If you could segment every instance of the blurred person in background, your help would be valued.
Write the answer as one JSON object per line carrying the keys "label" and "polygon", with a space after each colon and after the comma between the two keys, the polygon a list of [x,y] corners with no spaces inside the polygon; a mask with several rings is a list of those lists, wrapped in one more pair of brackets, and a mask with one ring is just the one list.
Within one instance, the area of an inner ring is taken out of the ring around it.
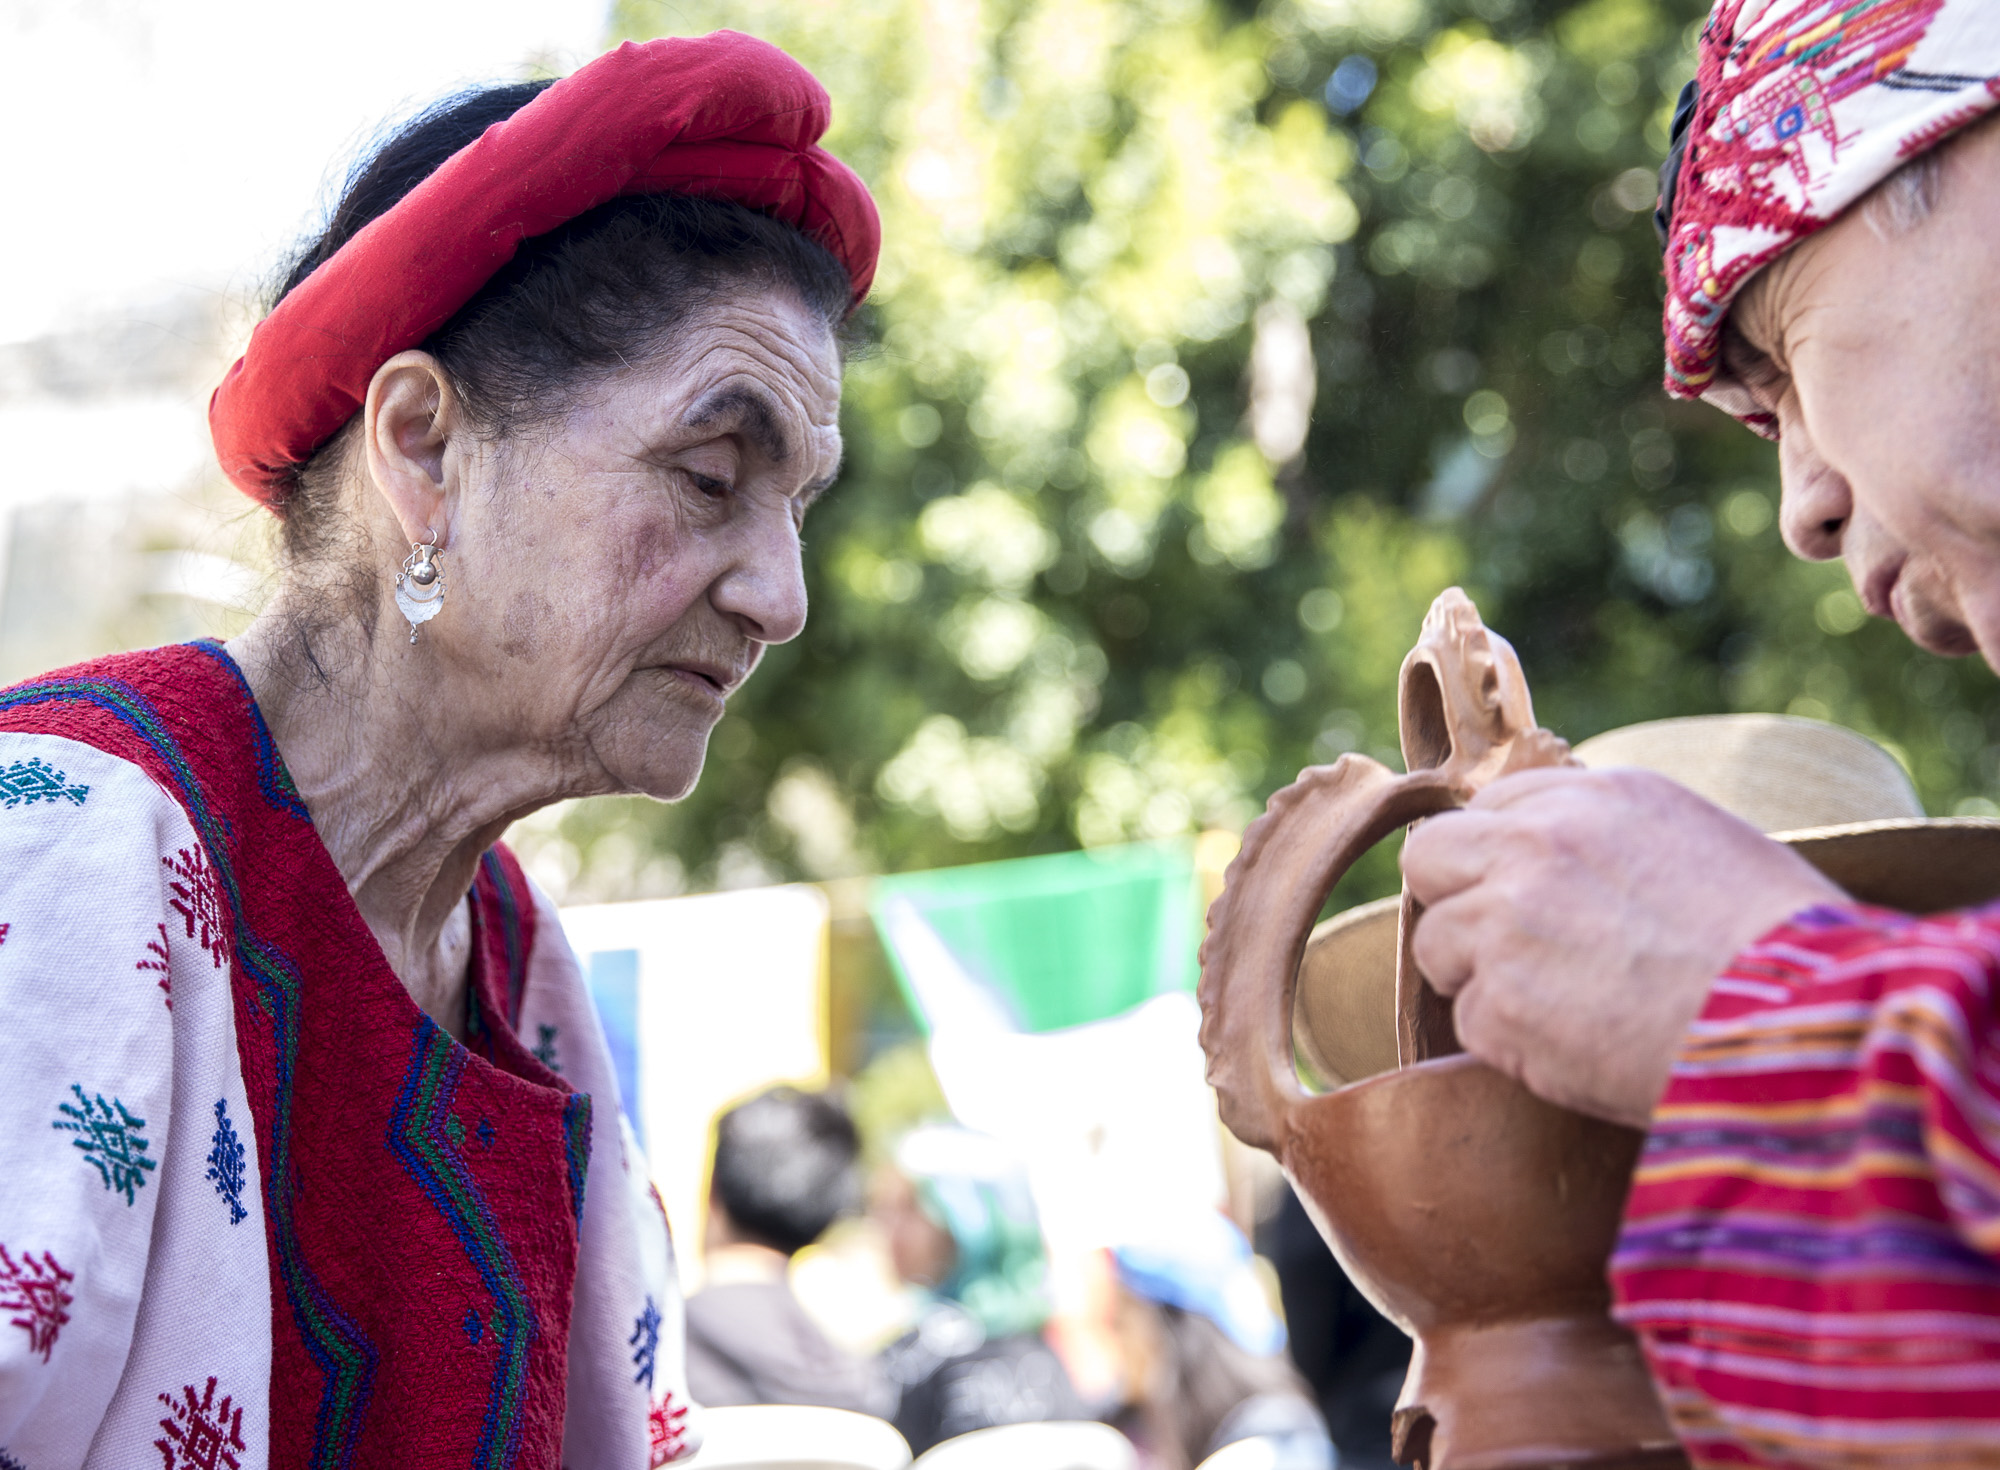
{"label": "blurred person in background", "polygon": [[1280,1190],[1276,1209],[1257,1226],[1256,1250],[1272,1264],[1278,1278],[1289,1356],[1313,1391],[1345,1470],[1394,1470],[1391,1437],[1393,1414],[1411,1360],[1412,1340],[1375,1308],[1349,1279],[1288,1182]]}
{"label": "blurred person in background", "polygon": [[1307,1385],[1285,1354],[1286,1330],[1275,1314],[1246,1237],[1219,1212],[1156,1223],[1144,1236],[1113,1250],[1120,1287],[1118,1326],[1126,1364],[1125,1406],[1114,1421],[1140,1449],[1144,1470],[1190,1470],[1227,1445],[1255,1438],[1270,1447],[1270,1470],[1332,1470],[1338,1458]]}
{"label": "blurred person in background", "polygon": [[606,1041],[555,910],[496,841],[515,819],[562,799],[613,792],[676,800],[692,790],[729,696],[806,618],[800,526],[840,465],[841,326],[872,280],[880,228],[861,181],[817,146],[830,106],[814,79],[773,46],[725,32],[618,48],[567,78],[476,89],[425,110],[360,162],[210,404],[221,469],[279,521],[282,568],[269,604],[239,638],[113,656],[0,691],[0,1004],[9,1040],[0,1126],[0,1461],[48,1470],[86,1466],[483,1464],[630,1470],[691,1455],[680,1300],[664,1217],[627,1131]]}
{"label": "blurred person in background", "polygon": [[998,1425],[1089,1418],[1062,1363],[1042,1335],[1050,1315],[1046,1251],[1026,1173],[998,1140],[953,1127],[927,1126],[908,1134],[877,1179],[871,1209],[900,1279],[926,1293],[916,1324],[882,1353],[882,1366],[899,1396],[892,1418],[916,1454],[955,1436]]}
{"label": "blurred person in background", "polygon": [[875,1364],[858,1359],[832,1343],[801,1307],[788,1281],[789,1262],[858,1201],[859,1136],[847,1113],[828,1097],[780,1085],[730,1109],[718,1118],[704,1244],[705,1286],[687,1300],[688,1384],[693,1400],[700,1405],[814,1404],[885,1417],[893,1411],[895,1396]]}

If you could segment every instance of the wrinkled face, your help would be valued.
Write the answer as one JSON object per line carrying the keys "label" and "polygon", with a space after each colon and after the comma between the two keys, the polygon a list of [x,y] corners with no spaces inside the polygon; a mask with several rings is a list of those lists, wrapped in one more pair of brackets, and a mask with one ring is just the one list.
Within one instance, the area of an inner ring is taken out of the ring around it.
{"label": "wrinkled face", "polygon": [[1894,617],[1914,641],[1934,652],[1956,656],[1978,651],[2000,670],[2000,294],[2000,128],[1970,132],[1947,153],[1939,198],[1932,216],[1902,232],[1879,227],[1857,207],[1767,268],[1738,301],[1731,320],[1740,338],[1726,358],[1732,371],[1779,423],[1784,535],[1793,551],[1809,559],[1845,558],[1858,595],[1871,614]]}
{"label": "wrinkled face", "polygon": [[687,794],[700,772],[709,734],[767,646],[796,637],[806,618],[800,531],[809,506],[832,482],[840,461],[838,353],[826,327],[788,294],[747,288],[685,323],[666,352],[590,387],[563,419],[493,445],[453,441],[463,456],[462,486],[449,505],[446,608],[425,630],[450,673],[458,730],[472,726],[499,747],[555,752],[579,789],[637,791],[667,800]]}

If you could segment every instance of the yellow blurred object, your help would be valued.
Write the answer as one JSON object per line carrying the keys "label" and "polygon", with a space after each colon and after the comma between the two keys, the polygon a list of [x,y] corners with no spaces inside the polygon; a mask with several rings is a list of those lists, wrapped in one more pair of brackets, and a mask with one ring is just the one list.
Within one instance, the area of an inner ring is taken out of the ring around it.
{"label": "yellow blurred object", "polygon": [[912,1294],[897,1277],[881,1229],[868,1218],[837,1221],[821,1239],[792,1257],[788,1281],[801,1307],[834,1344],[858,1356],[872,1356],[910,1327],[914,1318]]}
{"label": "yellow blurred object", "polygon": [[1201,900],[1205,910],[1222,891],[1225,872],[1241,846],[1240,834],[1220,829],[1210,829],[1201,833],[1195,842],[1194,861],[1201,888]]}

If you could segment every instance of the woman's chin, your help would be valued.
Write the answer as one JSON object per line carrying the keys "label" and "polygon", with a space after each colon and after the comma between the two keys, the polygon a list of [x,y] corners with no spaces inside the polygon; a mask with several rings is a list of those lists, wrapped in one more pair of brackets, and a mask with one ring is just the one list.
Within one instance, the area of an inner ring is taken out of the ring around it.
{"label": "woman's chin", "polygon": [[704,768],[709,728],[691,729],[677,722],[666,728],[626,728],[593,741],[599,760],[621,790],[669,802],[683,799],[693,790]]}
{"label": "woman's chin", "polygon": [[706,750],[706,732],[697,740],[689,741],[677,731],[675,736],[632,750],[617,751],[605,764],[613,776],[625,790],[667,802],[682,800],[693,791],[703,769]]}
{"label": "woman's chin", "polygon": [[697,699],[676,685],[647,680],[630,682],[600,713],[589,741],[605,769],[623,790],[670,802],[682,799],[693,790],[705,764],[708,741],[721,715],[720,701]]}

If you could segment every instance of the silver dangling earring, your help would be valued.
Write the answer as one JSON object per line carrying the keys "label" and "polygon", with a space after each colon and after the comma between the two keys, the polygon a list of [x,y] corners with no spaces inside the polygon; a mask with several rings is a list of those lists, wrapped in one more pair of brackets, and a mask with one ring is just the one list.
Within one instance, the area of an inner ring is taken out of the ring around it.
{"label": "silver dangling earring", "polygon": [[419,627],[441,611],[445,590],[445,585],[435,531],[427,526],[427,543],[415,544],[396,578],[394,596],[398,607],[410,624],[410,644],[416,643]]}

